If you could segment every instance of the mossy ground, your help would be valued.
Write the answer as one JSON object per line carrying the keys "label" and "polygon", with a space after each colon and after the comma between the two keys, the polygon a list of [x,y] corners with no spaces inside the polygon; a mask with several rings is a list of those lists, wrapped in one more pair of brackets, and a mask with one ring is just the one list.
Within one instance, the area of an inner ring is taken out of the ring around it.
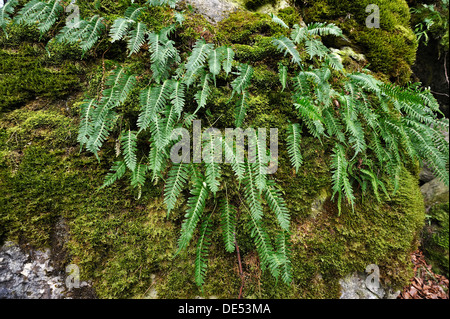
{"label": "mossy ground", "polygon": [[[39,99],[28,97],[13,107],[17,110],[6,109],[0,119],[0,239],[11,239],[37,247],[52,247],[56,223],[63,220],[68,229],[69,241],[64,245],[67,253],[62,264],[74,263],[79,266],[83,280],[92,279],[97,295],[102,298],[146,298],[155,288],[160,298],[192,298],[196,296],[236,298],[241,284],[236,255],[225,253],[220,231],[213,231],[206,282],[202,290],[195,285],[194,274],[195,245],[175,257],[178,236],[186,205],[187,192],[168,219],[162,199],[163,182],[153,185],[147,183],[139,199],[126,178],[106,189],[98,190],[115,157],[115,139],[109,139],[100,154],[100,163],[93,155],[80,150],[76,141],[79,103],[87,91],[94,95],[103,78],[103,70],[118,61],[133,65],[145,75],[145,53],[127,60],[119,47],[106,58],[99,54],[81,66],[83,76],[78,78],[76,90],[69,90],[66,97],[48,82],[44,83],[45,90],[34,93]],[[402,174],[401,186],[396,196],[379,204],[370,197],[360,198],[354,213],[346,207],[339,217],[336,204],[330,200],[330,186],[329,147],[304,134],[302,145],[304,164],[298,174],[293,174],[284,145],[286,125],[294,119],[289,94],[281,92],[275,63],[281,59],[268,44],[270,37],[285,32],[265,15],[240,11],[214,28],[197,15],[188,17],[188,26],[180,35],[181,47],[190,48],[193,36],[202,34],[211,40],[233,45],[238,61],[252,61],[255,71],[246,125],[279,128],[280,152],[279,168],[275,178],[281,187],[292,216],[292,258],[294,281],[290,286],[275,281],[269,273],[260,269],[257,254],[245,222],[246,211],[238,211],[240,217],[236,233],[241,253],[245,277],[244,298],[339,298],[339,278],[355,271],[363,271],[368,264],[379,264],[383,281],[394,286],[404,286],[412,274],[408,255],[418,244],[417,236],[424,220],[424,209],[416,175],[405,169]],[[228,89],[218,86],[209,104],[213,118],[204,113],[205,121],[216,121],[216,128],[228,127],[233,121],[233,111],[227,103]],[[239,205],[239,193],[225,170],[224,175],[232,199]],[[291,25],[301,18],[290,8],[278,14]],[[137,111],[137,100],[131,97],[122,107],[132,115]],[[273,216],[269,215],[263,220],[271,233],[276,227]],[[57,73],[73,68],[78,62],[68,59],[67,65],[57,69]],[[26,58],[25,47],[21,46],[13,53]],[[322,200],[316,213],[312,214],[311,206],[316,206],[317,198]],[[213,213],[213,225],[219,225],[219,214]],[[10,62],[1,72],[10,72],[14,64]],[[16,94],[8,90],[4,97],[11,98]],[[43,59],[46,53],[39,51],[36,58]],[[1,52],[5,57],[14,54],[7,50]],[[214,212],[214,204],[207,206],[208,212]],[[86,5],[85,10],[98,10]],[[32,64],[31,70],[42,66]]]}

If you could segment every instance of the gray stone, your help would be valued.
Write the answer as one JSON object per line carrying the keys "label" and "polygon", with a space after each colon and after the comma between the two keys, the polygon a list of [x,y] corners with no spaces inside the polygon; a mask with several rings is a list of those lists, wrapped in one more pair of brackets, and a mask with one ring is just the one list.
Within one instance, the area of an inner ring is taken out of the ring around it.
{"label": "gray stone", "polygon": [[366,282],[367,275],[363,273],[356,272],[349,275],[339,281],[341,288],[341,295],[340,299],[396,299],[400,293],[400,291],[392,291],[389,287],[385,287],[380,284],[378,288],[371,287],[367,287]]}
{"label": "gray stone", "polygon": [[421,186],[421,191],[424,198],[425,204],[427,210],[435,204],[439,203],[448,202],[449,198],[449,188],[442,182],[436,178]]}
{"label": "gray stone", "polygon": [[187,0],[185,1],[193,6],[198,12],[204,16],[209,20],[214,23],[220,22],[222,20],[228,17],[228,15],[238,9],[238,5],[230,1],[222,0]]}

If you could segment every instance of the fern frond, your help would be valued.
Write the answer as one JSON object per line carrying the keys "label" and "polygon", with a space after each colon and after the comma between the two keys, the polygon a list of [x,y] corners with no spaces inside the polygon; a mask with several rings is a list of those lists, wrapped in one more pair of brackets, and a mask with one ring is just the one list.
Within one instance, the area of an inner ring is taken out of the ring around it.
{"label": "fern frond", "polygon": [[226,199],[221,200],[220,206],[221,216],[221,223],[222,233],[226,251],[231,253],[235,251],[235,240],[236,218],[236,208],[229,202],[228,198],[224,198]]}
{"label": "fern frond", "polygon": [[117,116],[114,112],[109,111],[104,117],[102,121],[97,122],[92,129],[92,133],[87,143],[86,148],[97,156],[97,154],[105,141],[109,135],[112,128],[116,120]]}
{"label": "fern frond", "polygon": [[225,47],[219,47],[219,48],[212,50],[211,51],[208,58],[209,69],[211,73],[215,76],[219,74],[221,70],[222,60],[223,62],[225,51]]}
{"label": "fern frond", "polygon": [[148,168],[148,166],[144,164],[137,164],[135,169],[136,170],[132,171],[131,178],[131,186],[135,188],[141,188],[144,186],[146,179],[146,175]]}
{"label": "fern frond", "polygon": [[209,194],[208,188],[206,182],[201,178],[194,178],[194,183],[193,187],[191,191],[191,196],[188,200],[188,207],[181,229],[181,233],[178,242],[178,246],[179,248],[177,254],[182,250],[186,248],[192,238],[197,225],[201,218],[203,214],[206,204],[206,200]]}
{"label": "fern frond", "polygon": [[281,19],[279,17],[272,13],[270,13],[270,15],[272,19],[273,22],[283,27],[284,28],[289,29],[289,26]]}
{"label": "fern frond", "polygon": [[329,50],[321,41],[314,39],[310,39],[312,40],[307,40],[305,43],[305,49],[311,59],[312,59],[317,56],[321,59],[329,54]]}
{"label": "fern frond", "polygon": [[293,29],[290,36],[291,40],[296,44],[299,44],[304,41],[308,38],[308,35],[306,27],[301,27],[297,24],[296,23],[293,27]]}
{"label": "fern frond", "polygon": [[59,4],[60,0],[51,0],[46,3],[42,1],[32,0],[25,5],[18,13],[15,20],[18,24],[32,25],[37,24],[39,32],[42,34],[48,31],[53,25],[56,21],[60,14],[63,12],[64,8]]}
{"label": "fern frond", "polygon": [[81,120],[79,128],[78,133],[77,141],[83,146],[87,143],[89,139],[92,134],[93,126],[92,128],[93,123],[92,122],[94,110],[97,108],[96,101],[94,98],[89,100],[85,99],[80,107],[81,109]]}
{"label": "fern frond", "polygon": [[291,162],[297,173],[303,162],[303,157],[302,157],[300,144],[301,140],[301,129],[299,124],[295,123],[288,126],[287,149]]}
{"label": "fern frond", "polygon": [[250,84],[251,79],[253,75],[254,69],[250,65],[246,64],[240,64],[238,67],[239,74],[238,76],[231,84],[233,91],[239,94],[243,94]]}
{"label": "fern frond", "polygon": [[243,91],[243,92],[240,98],[237,102],[237,104],[235,110],[235,127],[241,127],[243,124],[244,120],[246,116],[247,110],[248,104],[247,106],[247,101],[249,97],[249,93],[247,91]]}
{"label": "fern frond", "polygon": [[281,37],[273,39],[272,43],[277,47],[278,51],[283,52],[285,57],[288,53],[291,57],[291,61],[295,63],[300,65],[301,63],[301,59],[294,42],[288,38],[284,36],[281,36]]}
{"label": "fern frond", "polygon": [[135,22],[128,18],[117,18],[114,22],[110,30],[109,34],[111,38],[111,42],[113,42],[118,41],[122,39],[127,35],[129,27]]}
{"label": "fern frond", "polygon": [[6,31],[6,27],[9,22],[11,21],[11,17],[9,16],[14,13],[15,7],[19,4],[19,0],[9,0],[4,4],[2,8],[0,8],[0,28],[2,28],[4,32],[7,39],[8,39],[8,35]]}
{"label": "fern frond", "polygon": [[261,203],[261,197],[256,182],[256,175],[257,165],[247,162],[245,166],[246,172],[243,180],[244,190],[244,197],[248,206],[249,206],[250,212],[253,218],[257,221],[261,220],[263,213],[263,209]]}
{"label": "fern frond", "polygon": [[337,143],[333,149],[332,162],[331,161],[332,174],[332,179],[333,199],[336,193],[338,193],[338,202],[339,216],[341,212],[341,202],[343,194],[353,208],[355,199],[348,175],[348,162],[345,155],[345,151],[343,146]]}
{"label": "fern frond", "polygon": [[293,281],[293,273],[291,259],[290,236],[288,231],[283,231],[279,232],[275,240],[276,252],[280,261],[280,265],[281,277],[284,283],[289,284]]}
{"label": "fern frond", "polygon": [[137,22],[134,28],[130,31],[130,36],[127,42],[127,47],[129,51],[129,56],[140,51],[140,49],[144,43],[145,41],[145,36],[147,31],[147,27],[145,23],[141,22]]}
{"label": "fern frond", "polygon": [[128,132],[123,132],[122,134],[121,143],[122,149],[124,156],[125,162],[128,168],[132,171],[134,171],[136,167],[137,161],[137,132],[129,130]]}
{"label": "fern frond", "polygon": [[239,161],[237,158],[234,145],[234,138],[232,141],[226,138],[224,139],[223,140],[223,145],[225,156],[225,163],[230,163],[233,170],[235,174],[239,181],[243,181],[245,174],[245,167],[244,163],[239,163]]}
{"label": "fern frond", "polygon": [[148,0],[147,3],[150,6],[164,6],[166,5],[172,8],[175,8],[176,4],[180,1],[178,0]]}
{"label": "fern frond", "polygon": [[126,171],[126,167],[127,167],[124,161],[117,161],[119,162],[115,162],[113,166],[111,167],[110,172],[106,175],[105,180],[103,184],[99,189],[99,190],[110,186],[123,177]]}
{"label": "fern frond", "polygon": [[278,256],[276,256],[268,235],[263,225],[261,220],[256,218],[250,213],[250,219],[249,224],[251,232],[251,236],[254,240],[262,268],[269,268],[272,275],[276,278],[279,276],[279,263]]}
{"label": "fern frond", "polygon": [[168,174],[168,177],[164,189],[164,201],[167,207],[167,214],[169,215],[170,213],[175,207],[177,200],[189,177],[189,169],[188,165],[181,163],[177,164],[174,164]]}
{"label": "fern frond", "polygon": [[323,36],[332,35],[337,37],[341,37],[343,36],[343,32],[342,31],[339,27],[332,23],[327,24],[323,22],[318,22],[314,23],[308,24],[306,28],[308,32],[308,34],[312,35],[316,35]]}
{"label": "fern frond", "polygon": [[206,175],[206,182],[211,192],[215,195],[219,189],[220,184],[221,170],[219,165],[222,161],[222,135],[216,135],[211,131],[208,135],[208,131],[204,133],[203,140],[204,140],[202,154],[203,152],[203,161],[205,162],[206,170],[205,177]]}
{"label": "fern frond", "polygon": [[227,75],[231,72],[232,68],[232,62],[233,64],[235,54],[232,48],[228,46],[225,46],[224,49],[224,53],[223,68]]}
{"label": "fern frond", "polygon": [[85,53],[92,48],[94,44],[98,41],[100,37],[102,32],[104,31],[106,27],[103,23],[103,18],[96,15],[90,19],[86,26],[88,28],[85,30],[81,34],[81,38],[80,47],[84,53]]}
{"label": "fern frond", "polygon": [[277,189],[276,183],[272,180],[267,180],[267,188],[263,192],[264,198],[265,198],[270,209],[274,213],[281,228],[286,231],[289,231],[290,227],[290,216],[285,202],[279,189]]}
{"label": "fern frond", "polygon": [[197,244],[195,264],[195,269],[194,269],[196,285],[201,286],[204,284],[204,280],[206,275],[207,265],[208,249],[209,251],[210,241],[209,237],[211,233],[211,216],[208,216],[201,225],[199,238]]}
{"label": "fern frond", "polygon": [[282,64],[279,64],[279,76],[280,82],[282,85],[282,91],[284,91],[287,85],[288,73],[288,68]]}
{"label": "fern frond", "polygon": [[198,105],[198,108],[202,108],[206,105],[207,101],[208,98],[211,93],[211,90],[209,86],[209,73],[205,72],[202,77],[200,81],[199,87],[200,87],[199,91],[195,94],[195,99]]}
{"label": "fern frond", "polygon": [[179,117],[180,116],[184,108],[185,102],[185,85],[179,81],[174,81],[173,91],[170,97],[172,105],[174,106],[175,110]]}
{"label": "fern frond", "polygon": [[206,43],[204,39],[199,39],[196,43],[193,48],[192,52],[187,61],[186,65],[185,65],[187,72],[194,72],[204,65],[210,53],[213,49],[213,45],[211,44]]}
{"label": "fern frond", "polygon": [[124,17],[134,21],[137,22],[142,13],[145,9],[144,7],[141,7],[136,4],[133,4],[127,8],[124,13]]}

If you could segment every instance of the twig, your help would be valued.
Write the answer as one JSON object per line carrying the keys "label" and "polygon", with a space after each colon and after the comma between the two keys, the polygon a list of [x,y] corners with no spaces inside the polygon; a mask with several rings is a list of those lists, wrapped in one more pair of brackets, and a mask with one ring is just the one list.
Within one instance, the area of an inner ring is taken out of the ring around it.
{"label": "twig", "polygon": [[235,245],[237,253],[239,269],[239,273],[241,278],[241,285],[239,293],[238,299],[241,299],[242,298],[242,294],[244,285],[244,276],[242,268],[241,258],[238,243],[237,245],[236,234],[234,234],[235,241]]}

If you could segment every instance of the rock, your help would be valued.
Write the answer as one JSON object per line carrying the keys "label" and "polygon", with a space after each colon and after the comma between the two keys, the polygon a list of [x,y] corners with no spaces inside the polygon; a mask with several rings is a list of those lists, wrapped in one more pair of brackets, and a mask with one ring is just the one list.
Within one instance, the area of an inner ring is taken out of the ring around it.
{"label": "rock", "polygon": [[420,187],[422,195],[423,195],[427,212],[429,208],[438,203],[443,203],[449,201],[449,188],[442,182],[436,178],[425,184]]}
{"label": "rock", "polygon": [[[73,292],[66,288],[65,281],[65,273],[56,272],[52,265],[50,250],[48,249],[44,251],[37,250],[23,251],[19,246],[12,242],[6,242],[0,249],[0,299],[62,299],[71,298],[80,292]],[[80,285],[83,289],[92,290],[91,285],[85,282]]]}
{"label": "rock", "polygon": [[186,2],[192,5],[198,12],[204,16],[213,23],[217,23],[228,17],[229,14],[237,10],[238,6],[230,1],[224,0],[186,0]]}
{"label": "rock", "polygon": [[363,273],[356,272],[340,280],[339,282],[341,286],[341,295],[340,299],[396,299],[400,292],[401,291],[393,291],[388,287],[384,287],[380,284],[378,288],[371,287],[367,287],[366,283],[367,275]]}

